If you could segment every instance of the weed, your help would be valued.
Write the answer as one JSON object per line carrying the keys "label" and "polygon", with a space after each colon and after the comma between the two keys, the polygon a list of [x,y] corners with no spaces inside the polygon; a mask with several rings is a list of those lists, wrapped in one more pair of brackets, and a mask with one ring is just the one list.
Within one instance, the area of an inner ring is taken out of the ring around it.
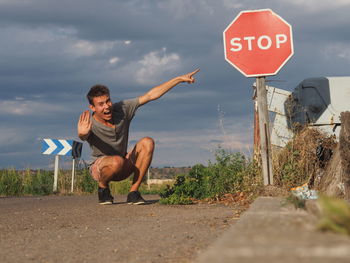
{"label": "weed", "polygon": [[321,195],[319,199],[319,203],[321,210],[321,218],[318,224],[318,228],[325,231],[329,230],[338,233],[350,235],[350,206],[346,201],[332,197]]}
{"label": "weed", "polygon": [[291,194],[287,196],[285,200],[284,205],[288,205],[286,204],[290,203],[296,208],[302,209],[306,209],[306,200],[298,197],[295,195],[293,194]]}
{"label": "weed", "polygon": [[112,194],[128,194],[132,183],[130,179],[126,179],[126,180],[115,182],[110,182],[109,186]]}
{"label": "weed", "polygon": [[23,190],[22,182],[21,177],[18,176],[16,170],[13,168],[5,170],[1,170],[0,179],[0,194],[3,194],[8,196],[12,196],[19,195]]}
{"label": "weed", "polygon": [[53,192],[52,185],[53,187],[53,176],[50,176],[50,172],[49,171],[45,171],[39,170],[33,175],[32,176],[32,185],[31,183],[32,190],[32,194],[37,195],[45,195],[52,194]]}
{"label": "weed", "polygon": [[[9,196],[32,195],[47,195],[53,193],[53,171],[37,170],[32,170],[28,169],[23,171],[20,171],[13,169],[4,169],[0,170],[0,195]],[[96,193],[98,188],[97,182],[92,178],[88,169],[78,169],[76,171],[74,187],[74,192],[79,194],[88,193]],[[71,170],[59,170],[58,183],[58,192],[62,194],[70,194],[71,188]],[[127,194],[129,191],[132,183],[130,179],[119,182],[111,182],[110,187],[113,194]],[[157,194],[167,186],[153,184],[149,190],[146,185],[142,184],[139,190],[144,194]]]}
{"label": "weed", "polygon": [[96,181],[92,178],[88,169],[83,169],[77,171],[75,186],[76,191],[83,193],[97,193],[98,185]]}
{"label": "weed", "polygon": [[190,204],[192,199],[203,199],[208,198],[215,199],[219,199],[225,194],[230,193],[245,192],[251,194],[257,193],[262,188],[262,180],[260,175],[254,162],[247,160],[245,156],[240,153],[231,153],[220,148],[216,151],[215,158],[216,162],[214,163],[209,162],[207,167],[200,164],[193,166],[188,175],[182,174],[176,176],[176,180],[173,186],[165,189],[160,193],[161,199],[160,203],[167,204]]}
{"label": "weed", "polygon": [[273,158],[274,176],[274,185],[281,187],[288,190],[293,187],[299,186],[307,182],[314,183],[309,179],[314,179],[322,166],[321,162],[317,157],[316,150],[319,145],[325,146],[326,148],[333,149],[335,146],[335,141],[333,137],[328,137],[315,129],[311,129],[306,127],[306,128],[300,130],[290,142],[282,149],[274,154]]}
{"label": "weed", "polygon": [[171,205],[176,205],[174,204],[182,205],[186,205],[193,204],[193,203],[190,197],[180,196],[174,195],[172,195],[166,198],[162,198],[159,202],[160,204]]}

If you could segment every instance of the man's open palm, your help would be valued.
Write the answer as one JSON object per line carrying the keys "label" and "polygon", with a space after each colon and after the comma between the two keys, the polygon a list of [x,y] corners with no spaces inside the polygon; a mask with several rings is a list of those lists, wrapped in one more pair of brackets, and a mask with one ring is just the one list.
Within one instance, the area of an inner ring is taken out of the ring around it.
{"label": "man's open palm", "polygon": [[88,135],[91,129],[92,123],[90,115],[90,112],[87,110],[81,114],[78,122],[78,126],[77,129],[78,129],[78,133],[79,137]]}

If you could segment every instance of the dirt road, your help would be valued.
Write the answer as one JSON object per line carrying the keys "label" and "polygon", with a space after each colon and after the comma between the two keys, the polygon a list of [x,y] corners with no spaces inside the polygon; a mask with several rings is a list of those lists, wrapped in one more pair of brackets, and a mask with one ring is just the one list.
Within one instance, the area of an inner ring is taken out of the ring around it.
{"label": "dirt road", "polygon": [[218,205],[200,204],[185,206],[167,206],[158,204],[158,196],[145,196],[145,199],[150,201],[149,205],[138,206],[125,204],[126,196],[116,196],[117,205],[101,206],[97,203],[97,196],[92,196],[56,196],[12,198],[0,198],[0,257],[2,262],[147,262],[189,262],[193,259],[220,235],[227,227],[235,222],[234,218],[238,207]]}

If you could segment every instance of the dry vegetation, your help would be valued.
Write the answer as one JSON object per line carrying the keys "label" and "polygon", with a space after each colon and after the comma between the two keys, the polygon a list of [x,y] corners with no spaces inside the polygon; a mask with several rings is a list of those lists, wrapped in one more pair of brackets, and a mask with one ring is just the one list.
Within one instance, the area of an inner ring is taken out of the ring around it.
{"label": "dry vegetation", "polygon": [[278,151],[275,151],[273,158],[274,174],[274,185],[290,190],[293,187],[299,186],[307,182],[311,188],[322,174],[330,157],[331,153],[337,145],[334,137],[327,136],[315,129],[304,128],[296,134],[295,138],[291,141],[285,147]]}
{"label": "dry vegetation", "polygon": [[[284,148],[274,155],[274,180],[275,184],[284,189],[288,189],[307,183],[309,188],[318,190],[320,197],[316,204],[317,215],[319,222],[317,226],[321,230],[328,230],[339,233],[350,235],[350,208],[349,203],[341,199],[347,198],[347,191],[349,184],[349,178],[350,170],[349,166],[350,154],[349,148],[350,144],[350,113],[347,114],[348,126],[342,118],[342,129],[340,133],[339,143],[337,143],[334,137],[325,135],[315,129],[305,128],[298,132],[293,140]],[[305,208],[305,200],[289,194],[287,199],[293,203],[296,207]]]}

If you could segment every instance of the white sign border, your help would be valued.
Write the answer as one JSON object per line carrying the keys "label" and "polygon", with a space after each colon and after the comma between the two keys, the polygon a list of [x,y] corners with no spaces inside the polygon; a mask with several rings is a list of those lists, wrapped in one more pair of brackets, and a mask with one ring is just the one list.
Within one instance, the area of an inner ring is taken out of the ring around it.
{"label": "white sign border", "polygon": [[[245,76],[248,77],[252,77],[271,76],[276,75],[280,70],[294,54],[294,46],[293,41],[292,26],[285,20],[271,9],[259,9],[257,10],[245,10],[240,12],[231,23],[227,26],[223,32],[223,39],[225,60],[229,63]],[[264,11],[269,11],[273,14],[275,15],[283,21],[289,26],[290,32],[291,49],[291,53],[274,73],[256,74],[246,74],[229,60],[228,59],[226,53],[226,40],[225,33],[238,18],[244,13],[250,13],[255,12],[253,13],[260,12],[266,12]]]}

